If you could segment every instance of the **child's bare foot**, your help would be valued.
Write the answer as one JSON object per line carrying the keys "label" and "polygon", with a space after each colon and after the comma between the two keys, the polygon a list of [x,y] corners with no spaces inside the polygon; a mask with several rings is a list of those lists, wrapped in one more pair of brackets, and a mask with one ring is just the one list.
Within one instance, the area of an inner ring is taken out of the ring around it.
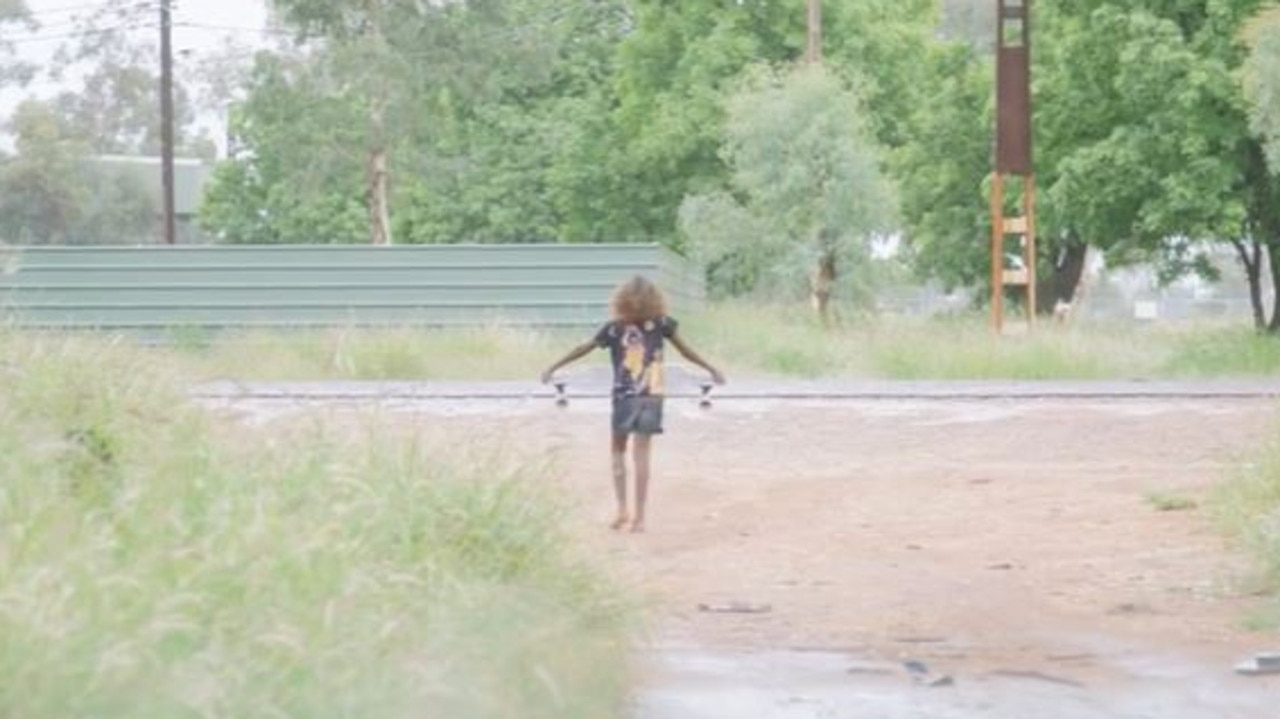
{"label": "child's bare foot", "polygon": [[624,510],[623,512],[619,512],[615,520],[610,525],[611,529],[618,531],[622,530],[630,520],[629,516]]}
{"label": "child's bare foot", "polygon": [[632,522],[630,530],[633,533],[644,533],[644,521],[643,517],[638,517]]}

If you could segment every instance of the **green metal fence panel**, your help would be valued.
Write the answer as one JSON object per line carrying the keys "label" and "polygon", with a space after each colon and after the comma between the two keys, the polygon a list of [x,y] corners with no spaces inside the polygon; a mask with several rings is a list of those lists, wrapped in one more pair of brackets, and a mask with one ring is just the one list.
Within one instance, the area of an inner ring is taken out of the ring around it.
{"label": "green metal fence panel", "polygon": [[26,327],[129,329],[189,326],[216,327],[326,326],[346,324],[459,326],[498,323],[558,326],[591,325],[606,317],[609,292],[620,281],[638,273],[659,281],[671,298],[674,313],[699,308],[706,297],[701,272],[687,260],[659,245],[616,245],[267,246],[87,247],[0,247],[0,312],[9,324]]}

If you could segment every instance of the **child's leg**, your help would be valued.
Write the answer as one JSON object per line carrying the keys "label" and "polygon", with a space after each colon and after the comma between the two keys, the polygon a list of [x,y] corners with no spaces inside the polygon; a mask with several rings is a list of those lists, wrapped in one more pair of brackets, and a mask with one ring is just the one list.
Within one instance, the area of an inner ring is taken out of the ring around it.
{"label": "child's leg", "polygon": [[650,473],[650,455],[652,436],[647,434],[636,434],[634,444],[635,481],[636,489],[636,510],[631,531],[638,533],[644,531],[644,523]]}
{"label": "child's leg", "polygon": [[629,520],[629,515],[627,510],[626,461],[626,452],[628,440],[628,435],[623,433],[615,433],[612,437],[612,474],[617,504],[617,513],[615,521],[610,525],[614,529],[621,529]]}

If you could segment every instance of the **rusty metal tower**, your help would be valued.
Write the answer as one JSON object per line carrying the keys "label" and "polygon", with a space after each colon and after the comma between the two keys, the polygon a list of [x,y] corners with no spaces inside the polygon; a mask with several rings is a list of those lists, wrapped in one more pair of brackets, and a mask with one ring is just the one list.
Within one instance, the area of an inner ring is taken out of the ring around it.
{"label": "rusty metal tower", "polygon": [[[1006,287],[1023,287],[1025,294],[1025,305],[1028,327],[1034,326],[1036,314],[1036,260],[1035,179],[1032,154],[1032,120],[1030,83],[1031,21],[1030,0],[994,0],[997,4],[996,120],[994,170],[991,189],[992,240],[991,245],[992,287],[992,321],[996,332],[1002,331],[1004,323],[1004,292]],[[1021,214],[1006,215],[1005,198],[1010,178],[1022,179]],[[1022,268],[1005,268],[1005,245],[1007,237],[1016,237],[1022,251]]]}

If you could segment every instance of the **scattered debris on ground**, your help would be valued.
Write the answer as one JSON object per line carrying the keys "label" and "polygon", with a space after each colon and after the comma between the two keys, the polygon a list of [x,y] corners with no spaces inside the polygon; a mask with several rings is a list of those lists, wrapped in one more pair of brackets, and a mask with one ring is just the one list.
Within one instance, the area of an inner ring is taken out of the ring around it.
{"label": "scattered debris on ground", "polygon": [[765,604],[758,604],[743,602],[730,602],[718,604],[698,604],[698,610],[702,612],[713,613],[758,614],[768,613],[772,611],[771,605]]}
{"label": "scattered debris on ground", "polygon": [[1084,688],[1085,684],[1073,679],[1051,675],[1036,671],[1003,669],[991,672],[987,675],[995,677],[1032,680],[1076,688]]}
{"label": "scattered debris on ground", "polygon": [[1280,674],[1280,652],[1259,653],[1254,657],[1236,666],[1236,673],[1248,676],[1256,676]]}
{"label": "scattered debris on ground", "polygon": [[955,682],[951,676],[934,674],[925,663],[917,660],[909,660],[902,663],[904,667],[915,683],[929,687],[946,687],[953,686]]}

